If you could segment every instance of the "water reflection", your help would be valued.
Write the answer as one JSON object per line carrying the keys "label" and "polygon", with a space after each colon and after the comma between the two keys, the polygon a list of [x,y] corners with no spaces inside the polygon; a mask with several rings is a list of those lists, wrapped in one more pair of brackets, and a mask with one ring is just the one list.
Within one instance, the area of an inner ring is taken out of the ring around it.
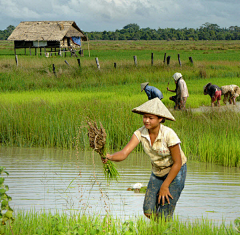
{"label": "water reflection", "polygon": [[[11,206],[15,210],[19,209],[28,210],[34,209],[36,210],[48,209],[53,211],[57,209],[62,210],[74,209],[84,213],[98,213],[102,215],[108,213],[118,217],[131,217],[135,215],[143,215],[142,210],[144,195],[135,193],[126,189],[138,182],[147,184],[151,171],[151,165],[148,157],[144,154],[131,154],[125,162],[116,163],[121,176],[120,182],[113,182],[109,185],[104,178],[100,157],[92,152],[82,152],[52,149],[26,148],[7,148],[1,147],[0,152],[0,156],[1,166],[5,166],[10,175],[6,178],[5,182],[10,188],[8,193],[12,198]],[[175,213],[182,219],[195,219],[205,217],[218,221],[224,219],[227,223],[240,216],[240,202],[239,198],[240,192],[240,172],[239,168],[228,168],[210,164],[198,163],[189,161],[187,178],[185,188],[177,205]]]}

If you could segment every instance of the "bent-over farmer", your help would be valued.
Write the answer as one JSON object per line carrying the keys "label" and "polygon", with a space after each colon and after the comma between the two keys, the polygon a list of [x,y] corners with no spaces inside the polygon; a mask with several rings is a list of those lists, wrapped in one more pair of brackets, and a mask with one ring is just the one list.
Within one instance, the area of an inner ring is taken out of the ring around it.
{"label": "bent-over farmer", "polygon": [[177,73],[174,74],[173,77],[175,81],[176,86],[175,90],[172,90],[167,87],[167,90],[171,92],[175,92],[177,94],[174,96],[169,97],[169,99],[175,102],[174,110],[181,110],[185,109],[186,102],[188,97],[189,97],[188,89],[186,83],[182,77],[182,74],[177,72]]}
{"label": "bent-over farmer", "polygon": [[216,85],[211,84],[213,83],[209,83],[207,84],[203,87],[204,95],[208,95],[207,94],[211,97],[211,106],[214,107],[214,103],[216,100],[216,104],[219,108],[220,107],[220,103],[222,92],[220,88]]}
{"label": "bent-over farmer", "polygon": [[157,88],[152,86],[147,85],[150,83],[148,82],[144,82],[146,83],[141,83],[141,93],[144,90],[148,97],[148,100],[154,99],[154,98],[158,97],[160,100],[163,99],[163,95],[161,91]]}
{"label": "bent-over farmer", "polygon": [[240,92],[240,88],[236,85],[226,85],[221,87],[222,95],[224,95],[224,99],[223,100],[224,104],[228,104],[227,103],[228,100],[229,104],[237,105],[236,104],[236,98],[239,96]]}

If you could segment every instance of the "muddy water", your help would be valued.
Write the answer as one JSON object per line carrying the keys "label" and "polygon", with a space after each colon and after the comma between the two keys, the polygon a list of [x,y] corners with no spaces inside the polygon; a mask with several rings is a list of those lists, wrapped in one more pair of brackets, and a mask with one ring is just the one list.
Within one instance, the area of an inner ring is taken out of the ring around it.
{"label": "muddy water", "polygon": [[198,108],[191,109],[192,112],[209,112],[214,110],[215,111],[221,111],[219,112],[223,111],[223,112],[227,111],[231,111],[240,112],[240,101],[236,102],[236,105],[233,105],[228,103],[225,105],[221,103],[222,105],[219,107],[216,106],[212,107],[211,108],[210,101],[209,99],[209,106],[201,106]]}
{"label": "muddy water", "polygon": [[[10,175],[6,178],[5,183],[10,187],[8,194],[13,198],[11,205],[15,211],[19,209],[26,210],[34,209],[37,211],[42,209],[55,211],[56,209],[68,211],[71,210],[77,210],[82,213],[99,214],[103,215],[108,213],[123,219],[138,215],[142,215],[142,207],[144,196],[145,195],[126,190],[136,183],[141,183],[147,185],[151,170],[149,159],[145,154],[132,154],[124,161],[120,163],[116,163],[121,176],[121,181],[108,184],[104,178],[102,168],[102,164],[98,155],[91,152],[82,152],[51,149],[6,148],[0,147],[0,158],[1,166],[5,166]],[[203,217],[220,222],[224,219],[226,223],[231,222],[236,218],[240,216],[240,168],[228,168],[210,164],[192,162],[188,161],[188,170],[185,188],[177,205],[175,213],[182,220],[202,218]]]}

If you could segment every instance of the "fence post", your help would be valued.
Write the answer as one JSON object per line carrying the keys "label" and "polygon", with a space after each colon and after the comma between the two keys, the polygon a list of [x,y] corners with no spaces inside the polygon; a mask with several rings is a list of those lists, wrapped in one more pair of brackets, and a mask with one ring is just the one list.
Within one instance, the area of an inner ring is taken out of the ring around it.
{"label": "fence post", "polygon": [[171,56],[168,56],[167,59],[167,65],[171,64],[170,63],[170,60]]}
{"label": "fence post", "polygon": [[189,61],[193,64],[193,60],[192,57],[189,57]]}
{"label": "fence post", "polygon": [[68,62],[65,60],[64,62],[69,66],[70,66]]}
{"label": "fence post", "polygon": [[81,64],[80,59],[77,59],[79,67],[81,67]]}
{"label": "fence post", "polygon": [[100,69],[100,66],[99,61],[97,56],[95,59],[97,66],[98,69]]}
{"label": "fence post", "polygon": [[16,54],[15,57],[16,64],[18,67],[18,58]]}
{"label": "fence post", "polygon": [[166,58],[166,54],[165,52],[164,57],[163,63],[165,64]]}
{"label": "fence post", "polygon": [[151,53],[151,64],[153,67],[153,53]]}
{"label": "fence post", "polygon": [[135,66],[137,66],[137,56],[133,56],[134,60]]}
{"label": "fence post", "polygon": [[181,65],[180,54],[178,54],[178,59],[180,67]]}
{"label": "fence post", "polygon": [[55,65],[53,63],[53,72],[56,77]]}

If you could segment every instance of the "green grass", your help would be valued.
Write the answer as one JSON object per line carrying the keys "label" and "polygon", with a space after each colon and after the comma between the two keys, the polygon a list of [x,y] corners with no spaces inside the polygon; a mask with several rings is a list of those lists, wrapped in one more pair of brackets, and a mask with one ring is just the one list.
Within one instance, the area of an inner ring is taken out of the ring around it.
{"label": "green grass", "polygon": [[[76,57],[53,56],[49,58],[38,55],[26,55],[17,49],[19,63],[16,65],[11,42],[0,41],[0,51],[5,52],[0,55],[0,143],[7,146],[77,148],[85,149],[89,148],[86,119],[87,117],[97,121],[101,121],[106,130],[108,137],[108,149],[118,150],[126,145],[134,131],[142,125],[141,116],[130,112],[133,108],[148,100],[145,93],[140,91],[140,83],[148,81],[163,92],[164,97],[163,102],[173,113],[178,122],[167,122],[166,124],[174,129],[181,139],[184,151],[189,159],[218,163],[227,166],[240,167],[239,130],[239,113],[213,111],[208,113],[194,113],[190,110],[202,106],[210,106],[210,97],[203,95],[203,86],[209,82],[220,86],[231,84],[239,85],[239,51],[240,47],[239,41],[199,41],[195,42],[175,41],[90,41],[90,57],[88,56],[87,43],[83,45],[85,56],[81,58],[81,67],[78,66]],[[176,72],[181,72],[188,86],[189,96],[186,106],[190,111],[186,112],[177,112],[172,110],[173,104],[168,98],[174,94],[167,91],[167,85],[171,89],[176,88],[172,76]],[[172,57],[170,65],[163,64],[163,57],[165,52]],[[101,69],[98,70],[95,61],[95,56],[99,57]],[[133,55],[138,55],[138,65],[134,66]],[[178,65],[177,54],[181,54],[182,66]],[[154,52],[154,65],[151,67],[151,52]],[[188,60],[188,56],[193,56],[194,64],[192,65]],[[56,69],[56,77],[53,72],[53,63]],[[113,67],[113,62],[117,62],[117,69]],[[69,66],[63,61],[67,59]]]}
{"label": "green grass", "polygon": [[[108,141],[108,149],[118,150],[125,146],[130,139],[134,131],[143,125],[141,115],[132,113],[131,109],[146,101],[146,95],[138,91],[124,95],[124,89],[120,86],[120,90],[108,92],[103,89],[101,92],[90,92],[92,93],[73,91],[54,91],[50,92],[44,91],[5,93],[0,95],[0,103],[1,107],[0,120],[0,140],[3,145],[25,147],[46,147],[75,148],[88,149],[89,147],[87,132],[88,127],[86,121],[88,117],[99,122],[100,120],[106,130]],[[219,163],[225,166],[231,166],[240,167],[240,161],[239,135],[240,122],[239,113],[233,112],[219,112],[215,109],[207,113],[193,113],[191,109],[187,112],[180,112],[171,110],[177,121],[173,122],[167,121],[166,125],[174,129],[179,136],[182,142],[182,147],[189,160],[192,159],[207,162]],[[200,100],[205,98],[206,105],[211,100],[202,94]],[[165,103],[168,106],[172,105],[170,101]],[[191,106],[191,99],[188,104]]]}
{"label": "green grass", "polygon": [[161,221],[157,222],[153,220],[147,220],[141,216],[137,216],[136,218],[129,218],[128,220],[124,221],[118,218],[114,218],[108,215],[104,217],[97,216],[89,216],[73,213],[69,215],[65,213],[58,213],[52,214],[49,212],[17,212],[14,223],[11,226],[7,225],[4,234],[8,235],[16,234],[23,235],[60,235],[77,234],[75,235],[87,234],[91,235],[96,234],[113,234],[132,235],[136,234],[140,235],[151,234],[174,234],[183,235],[188,234],[197,235],[201,234],[206,235],[226,235],[230,234],[232,235],[237,234],[237,232],[232,224],[228,225],[223,224],[214,224],[211,220],[205,219],[193,221],[182,222],[177,218],[170,222]]}

